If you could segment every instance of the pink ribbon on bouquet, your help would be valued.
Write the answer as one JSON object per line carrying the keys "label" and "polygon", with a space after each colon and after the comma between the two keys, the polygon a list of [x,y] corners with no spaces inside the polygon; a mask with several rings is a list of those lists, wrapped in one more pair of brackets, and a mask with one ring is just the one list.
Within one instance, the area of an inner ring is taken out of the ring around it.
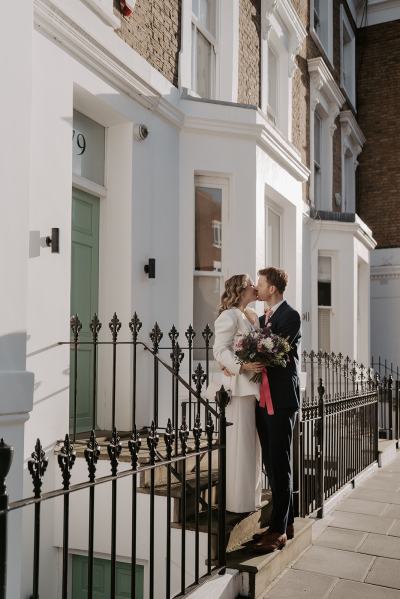
{"label": "pink ribbon on bouquet", "polygon": [[274,410],[272,400],[267,372],[265,367],[262,372],[262,379],[260,391],[260,407],[266,408],[268,415],[274,415]]}

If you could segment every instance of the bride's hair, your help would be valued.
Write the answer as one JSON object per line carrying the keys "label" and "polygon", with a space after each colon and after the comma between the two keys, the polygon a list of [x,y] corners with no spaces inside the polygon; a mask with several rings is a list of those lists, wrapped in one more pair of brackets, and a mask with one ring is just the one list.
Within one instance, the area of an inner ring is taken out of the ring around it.
{"label": "bride's hair", "polygon": [[221,297],[221,301],[218,310],[219,315],[225,310],[239,305],[242,293],[247,287],[249,285],[250,279],[249,275],[245,274],[239,274],[231,277],[225,281],[225,289]]}

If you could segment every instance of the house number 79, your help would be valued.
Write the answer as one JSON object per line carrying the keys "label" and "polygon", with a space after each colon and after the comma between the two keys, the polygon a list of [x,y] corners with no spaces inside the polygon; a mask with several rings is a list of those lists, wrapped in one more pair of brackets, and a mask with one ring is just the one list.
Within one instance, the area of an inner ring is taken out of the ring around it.
{"label": "house number 79", "polygon": [[77,154],[77,155],[81,155],[85,152],[86,148],[86,140],[84,134],[73,129],[72,132],[72,139],[74,144],[74,141],[78,149]]}

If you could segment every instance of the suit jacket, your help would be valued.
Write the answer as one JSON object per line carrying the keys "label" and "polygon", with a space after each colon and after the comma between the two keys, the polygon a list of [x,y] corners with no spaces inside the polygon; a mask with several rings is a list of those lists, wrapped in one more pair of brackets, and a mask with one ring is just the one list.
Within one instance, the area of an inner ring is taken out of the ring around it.
{"label": "suit jacket", "polygon": [[[233,348],[235,338],[238,334],[250,332],[253,327],[247,318],[239,309],[234,307],[223,311],[218,317],[215,322],[215,334],[213,352],[215,360],[229,370],[233,376],[229,377],[229,388],[234,396],[242,396],[255,395],[258,399],[259,395],[259,384],[253,382],[249,380],[254,373],[245,372],[240,374],[240,364],[235,355]],[[212,382],[215,382],[219,387],[222,382],[226,386],[226,381],[221,378],[222,374],[218,365],[217,372],[212,374]],[[254,316],[256,320],[256,327],[258,326],[257,319],[257,315],[254,311]]]}
{"label": "suit jacket", "polygon": [[[299,357],[298,356],[298,347],[301,336],[301,321],[299,313],[290,306],[285,300],[276,310],[269,320],[271,326],[272,332],[288,339],[291,345],[291,349],[289,353],[289,364],[285,367],[275,367],[267,369],[270,388],[274,411],[281,409],[291,409],[298,410],[300,403],[300,390],[298,370]],[[265,325],[265,315],[260,317],[260,325],[263,329]]]}

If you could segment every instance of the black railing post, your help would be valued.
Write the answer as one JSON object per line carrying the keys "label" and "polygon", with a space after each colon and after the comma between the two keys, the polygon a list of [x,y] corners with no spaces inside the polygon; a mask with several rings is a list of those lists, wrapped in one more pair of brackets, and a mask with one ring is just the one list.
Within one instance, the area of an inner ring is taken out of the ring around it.
{"label": "black railing post", "polygon": [[[116,553],[117,543],[116,539],[117,529],[117,480],[115,479],[111,482],[112,488],[111,522],[111,596],[110,594],[111,599],[116,599]],[[119,436],[115,428],[114,427],[110,442],[107,446],[108,455],[110,460],[111,472],[112,476],[116,477],[118,469],[118,462],[122,449]]]}
{"label": "black railing post", "polygon": [[136,425],[136,382],[137,360],[137,346],[138,334],[142,326],[142,324],[140,320],[135,312],[130,322],[129,323],[129,327],[132,334],[133,348],[132,384],[132,430],[134,430]]}
{"label": "black railing post", "polygon": [[189,433],[185,420],[183,420],[179,431],[179,438],[181,446],[181,454],[184,458],[181,463],[181,531],[181,594],[185,595],[186,579],[186,528],[187,506],[187,499],[186,492],[187,494],[186,481],[186,466],[187,444]]}
{"label": "black railing post", "polygon": [[74,366],[73,399],[73,404],[74,408],[73,419],[73,441],[75,442],[76,438],[77,426],[77,388],[78,366],[78,348],[79,334],[82,328],[82,324],[79,319],[77,314],[76,314],[70,318],[70,326],[73,337],[73,360]]}
{"label": "black railing post", "polygon": [[[93,595],[94,546],[94,512],[95,488],[93,484],[89,487],[89,506],[88,539],[87,581],[88,599],[92,599]],[[89,482],[94,484],[96,472],[96,466],[100,453],[99,445],[97,443],[94,430],[92,430],[84,452],[84,456],[88,466]]]}
{"label": "black railing post", "polygon": [[[31,454],[31,458],[28,462],[28,469],[32,477],[34,489],[34,497],[38,499],[41,497],[42,480],[48,465],[48,461],[45,456],[40,440],[37,439],[34,452]],[[39,573],[40,539],[40,511],[41,507],[40,502],[36,502],[34,508],[34,545],[33,568],[33,584],[32,599],[39,599]]]}
{"label": "black railing post", "polygon": [[92,402],[93,404],[92,429],[95,430],[96,428],[97,412],[97,359],[98,339],[98,335],[102,325],[98,318],[97,314],[95,313],[89,327],[92,334],[93,348],[93,382],[92,380],[93,388]]}
{"label": "black railing post", "polygon": [[113,359],[112,376],[112,431],[115,427],[116,403],[116,380],[117,358],[117,342],[118,334],[122,326],[120,322],[116,313],[115,312],[109,324],[109,328],[111,332],[112,338]]}
{"label": "black railing post", "polygon": [[387,380],[388,408],[388,414],[389,418],[388,422],[389,434],[389,438],[391,441],[394,437],[393,432],[393,379],[392,374],[390,374]]}
{"label": "black railing post", "polygon": [[149,544],[150,548],[149,553],[149,599],[154,599],[154,575],[155,571],[154,558],[155,541],[154,536],[155,529],[154,525],[155,507],[155,470],[154,466],[156,462],[156,451],[159,440],[159,436],[156,429],[155,422],[153,421],[150,428],[147,439],[147,443],[149,451],[149,455],[150,465],[153,466],[150,473],[151,478],[150,485],[150,540]]}
{"label": "black railing post", "polygon": [[174,425],[175,431],[175,454],[178,455],[179,428],[178,413],[179,415],[179,383],[178,378],[181,363],[184,357],[184,353],[182,352],[178,343],[176,343],[170,356],[172,361],[172,366],[174,374],[173,379],[173,387],[174,395],[173,400],[174,410],[173,410],[175,417]]}
{"label": "black railing post", "polygon": [[292,492],[293,498],[293,506],[294,514],[297,518],[300,514],[300,502],[301,488],[300,465],[300,424],[301,410],[299,410],[298,416],[295,423],[293,434],[293,453],[292,451],[293,459],[293,488]]}
{"label": "black railing post", "polygon": [[[62,599],[68,599],[68,561],[69,557],[68,553],[69,539],[69,493],[64,494],[63,517],[63,550],[62,589]],[[62,472],[63,486],[63,490],[69,490],[70,487],[71,471],[76,459],[76,453],[73,446],[70,442],[69,436],[67,434],[60,452],[57,457],[58,459],[58,464]]]}
{"label": "black railing post", "polygon": [[154,358],[153,364],[154,370],[154,388],[153,411],[153,418],[156,429],[158,426],[158,398],[159,386],[158,388],[159,381],[158,362],[157,357],[159,349],[159,345],[162,338],[163,334],[157,322],[156,322],[150,334],[150,338],[152,342],[153,346]]}
{"label": "black railing post", "polygon": [[12,462],[14,450],[1,439],[0,442],[0,599],[6,599],[6,591],[7,555],[7,524],[8,514],[7,512],[9,500],[6,487],[6,478],[9,472]]}
{"label": "black railing post", "polygon": [[374,460],[378,462],[378,467],[379,465],[379,409],[380,387],[380,378],[378,373],[375,373],[376,400],[375,407],[375,423],[374,430]]}
{"label": "black railing post", "polygon": [[225,410],[229,402],[229,395],[222,385],[216,396],[216,402],[219,407],[219,430],[218,434],[219,438],[218,477],[218,562],[220,567],[226,566],[226,426],[227,426]]}
{"label": "black railing post", "polygon": [[138,456],[141,445],[140,435],[137,433],[136,426],[134,426],[130,439],[128,442],[128,447],[131,457],[131,462],[133,474],[132,477],[132,495],[131,518],[131,530],[132,528],[131,537],[131,599],[135,599],[136,595],[136,548],[137,536],[136,532],[137,520],[137,476],[136,472],[138,464]]}
{"label": "black railing post", "polygon": [[325,390],[322,383],[322,378],[319,379],[318,396],[319,400],[318,405],[318,420],[319,418],[318,435],[317,460],[317,465],[318,471],[317,476],[318,492],[317,496],[319,505],[318,518],[323,518],[324,514],[324,482],[325,470],[324,463],[325,459],[324,450],[325,417],[325,403],[324,398]]}

